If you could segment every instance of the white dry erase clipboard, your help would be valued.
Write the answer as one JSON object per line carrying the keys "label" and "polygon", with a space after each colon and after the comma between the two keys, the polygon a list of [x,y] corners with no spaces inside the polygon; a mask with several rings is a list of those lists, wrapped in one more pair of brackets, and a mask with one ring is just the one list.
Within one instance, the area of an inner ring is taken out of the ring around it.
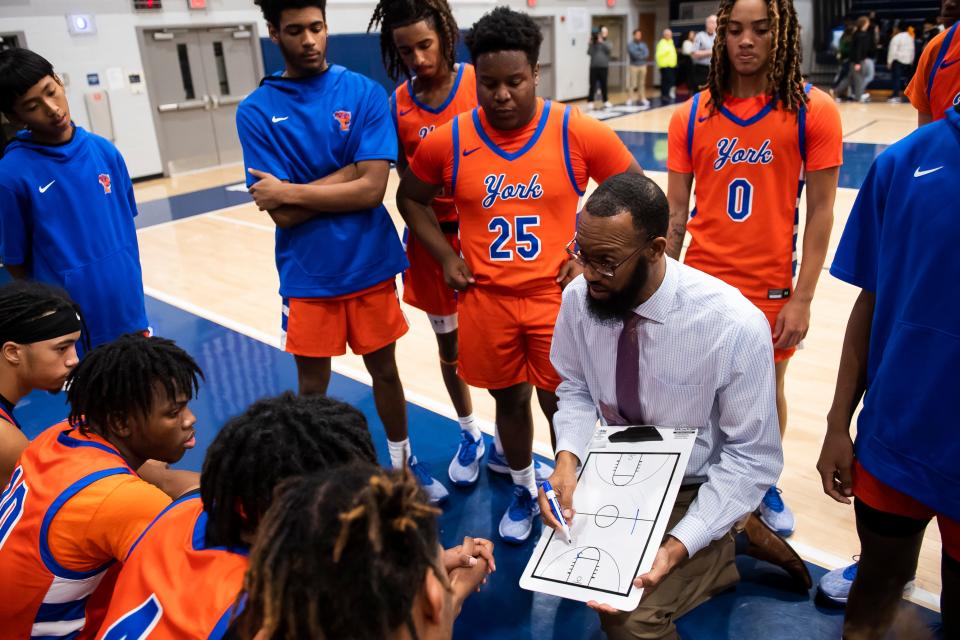
{"label": "white dry erase clipboard", "polygon": [[643,591],[633,586],[634,578],[650,569],[665,532],[697,433],[697,429],[656,428],[663,440],[634,442],[610,442],[608,437],[630,427],[603,427],[598,429],[579,472],[577,489],[574,495],[575,516],[570,524],[574,543],[569,545],[562,534],[546,527],[519,581],[521,588],[585,602],[593,600],[630,612],[637,607]]}

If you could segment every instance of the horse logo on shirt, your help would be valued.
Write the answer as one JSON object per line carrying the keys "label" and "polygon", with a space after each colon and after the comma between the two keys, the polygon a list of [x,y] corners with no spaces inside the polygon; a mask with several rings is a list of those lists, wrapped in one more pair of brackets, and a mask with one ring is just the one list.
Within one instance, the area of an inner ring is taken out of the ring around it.
{"label": "horse logo on shirt", "polygon": [[351,121],[351,111],[339,110],[333,113],[333,117],[339,122],[341,131],[348,131],[350,127]]}
{"label": "horse logo on shirt", "polygon": [[111,193],[111,179],[109,174],[102,173],[98,175],[98,180],[104,190],[105,195]]}

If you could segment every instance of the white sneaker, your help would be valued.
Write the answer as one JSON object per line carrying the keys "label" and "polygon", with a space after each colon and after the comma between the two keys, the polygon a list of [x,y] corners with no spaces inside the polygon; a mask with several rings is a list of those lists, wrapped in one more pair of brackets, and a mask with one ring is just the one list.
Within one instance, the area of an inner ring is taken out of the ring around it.
{"label": "white sneaker", "polygon": [[758,509],[760,519],[778,534],[783,537],[789,537],[794,532],[795,524],[795,518],[792,512],[785,504],[780,496],[781,492],[776,486],[772,486],[767,491]]}
{"label": "white sneaker", "polygon": [[625,102],[626,106],[634,106],[635,102],[634,100],[630,99]]}
{"label": "white sneaker", "polygon": [[439,504],[445,501],[449,497],[449,492],[439,481],[432,477],[428,468],[424,463],[420,463],[415,456],[411,456],[408,461],[408,465],[426,494],[431,504]]}
{"label": "white sneaker", "polygon": [[869,103],[871,102],[871,98],[870,94],[866,94],[861,95],[859,99],[860,104],[861,103]]}
{"label": "white sneaker", "polygon": [[518,544],[525,542],[531,534],[535,520],[540,514],[539,504],[524,486],[514,485],[512,501],[501,519],[498,529],[500,537],[508,542]]}
{"label": "white sneaker", "polygon": [[[855,563],[828,572],[821,578],[818,584],[818,589],[823,596],[835,604],[847,604],[849,594],[858,569],[858,556],[854,556]],[[903,595],[908,598],[915,589],[915,579],[911,579],[904,587]]]}
{"label": "white sneaker", "polygon": [[458,449],[448,468],[448,476],[453,483],[458,486],[469,486],[475,484],[479,476],[480,461],[485,453],[485,447],[482,435],[479,439],[474,439],[468,430],[461,430],[461,437]]}
{"label": "white sneaker", "polygon": [[613,106],[612,102],[608,101],[607,101],[602,105],[607,109],[612,108]]}
{"label": "white sneaker", "polygon": [[595,110],[595,103],[593,102],[588,102],[587,105],[589,111],[591,111]]}

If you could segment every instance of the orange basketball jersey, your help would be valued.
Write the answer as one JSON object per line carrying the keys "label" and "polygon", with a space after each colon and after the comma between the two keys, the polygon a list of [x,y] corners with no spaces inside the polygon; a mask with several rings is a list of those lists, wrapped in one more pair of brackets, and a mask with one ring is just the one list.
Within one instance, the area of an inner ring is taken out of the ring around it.
{"label": "orange basketball jersey", "polygon": [[960,104],[960,21],[949,29],[939,34],[929,42],[921,55],[916,71],[905,92],[913,105],[918,111],[931,114],[933,121],[941,119],[949,108]]}
{"label": "orange basketball jersey", "polygon": [[[591,177],[599,182],[630,167],[633,157],[613,131],[569,106],[540,100],[533,122],[518,132],[501,133],[491,128],[481,108],[463,114],[429,136],[420,147],[410,168],[421,181],[442,186],[452,195],[459,215],[462,256],[475,276],[478,285],[515,296],[560,291],[556,280],[560,267],[568,258],[565,248],[574,235],[579,201]],[[510,151],[504,148],[507,140],[521,146]]]}
{"label": "orange basketball jersey", "polygon": [[781,300],[791,295],[796,264],[796,247],[800,196],[803,188],[805,171],[817,171],[842,164],[842,136],[839,112],[829,95],[808,86],[809,102],[795,114],[776,108],[776,101],[764,96],[742,99],[728,98],[717,111],[710,110],[708,92],[700,92],[673,113],[669,129],[668,170],[694,174],[695,205],[687,225],[692,237],[684,262],[735,286],[752,301]]}
{"label": "orange basketball jersey", "polygon": [[22,454],[7,487],[0,496],[0,618],[0,638],[76,638],[80,630],[99,623],[90,613],[89,602],[99,588],[113,561],[87,571],[70,570],[58,563],[48,537],[50,525],[59,510],[72,498],[98,480],[120,474],[135,474],[116,449],[96,435],[82,436],[63,422],[41,433]]}
{"label": "orange basketball jersey", "polygon": [[147,637],[158,640],[178,640],[184,638],[218,639],[223,637],[229,625],[248,564],[248,549],[208,546],[206,539],[207,515],[197,494],[193,493],[174,502],[151,524],[131,550],[120,573],[106,617],[96,637],[101,640],[116,640]]}
{"label": "orange basketball jersey", "polygon": [[[460,63],[454,83],[446,100],[438,108],[432,108],[416,98],[412,79],[398,86],[391,98],[391,109],[402,151],[408,163],[411,163],[417,148],[422,140],[437,127],[446,123],[459,114],[470,110],[477,106],[475,69],[472,64]],[[440,222],[456,221],[457,213],[452,198],[444,194],[433,200],[432,207]]]}

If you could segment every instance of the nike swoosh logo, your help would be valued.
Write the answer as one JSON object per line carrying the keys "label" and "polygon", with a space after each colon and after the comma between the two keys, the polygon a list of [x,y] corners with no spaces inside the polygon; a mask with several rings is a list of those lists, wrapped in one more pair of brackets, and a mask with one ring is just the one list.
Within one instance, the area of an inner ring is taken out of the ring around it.
{"label": "nike swoosh logo", "polygon": [[273,116],[271,119],[273,123],[278,123],[286,120],[290,117],[289,116],[285,117],[279,117]]}
{"label": "nike swoosh logo", "polygon": [[406,115],[413,111],[414,110],[413,106],[405,111],[400,111],[399,114],[401,117]]}
{"label": "nike swoosh logo", "polygon": [[914,176],[916,178],[935,172],[943,168],[943,164],[941,166],[934,168],[926,170],[922,170],[918,167],[915,171]]}
{"label": "nike swoosh logo", "polygon": [[39,192],[42,194],[46,192],[56,181],[57,180],[52,180],[51,182],[46,185],[42,187],[38,187]]}
{"label": "nike swoosh logo", "polygon": [[941,61],[940,69],[944,69],[955,64],[960,61],[960,57],[957,58],[949,61],[945,60]]}
{"label": "nike swoosh logo", "polygon": [[479,150],[482,147],[476,147],[476,148],[468,150],[465,149],[463,152],[463,156],[465,157]]}

